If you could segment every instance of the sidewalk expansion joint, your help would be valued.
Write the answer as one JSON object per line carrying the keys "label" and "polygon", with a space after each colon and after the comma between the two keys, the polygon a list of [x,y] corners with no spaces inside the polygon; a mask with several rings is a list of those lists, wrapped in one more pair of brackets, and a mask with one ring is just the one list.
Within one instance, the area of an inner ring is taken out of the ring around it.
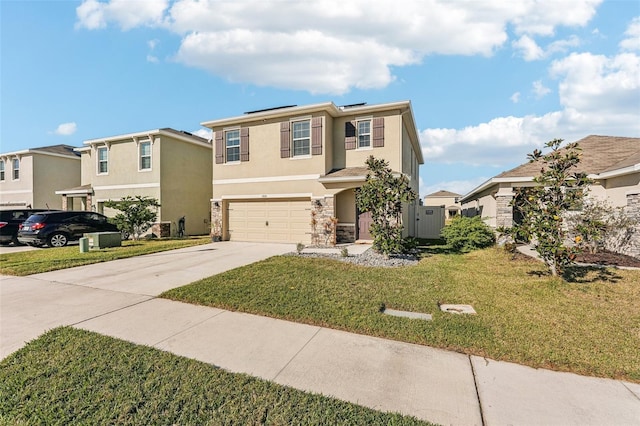
{"label": "sidewalk expansion joint", "polygon": [[322,327],[318,327],[318,329],[307,341],[290,359],[273,377],[270,381],[276,381],[277,378],[291,363],[308,345],[317,335],[322,329]]}
{"label": "sidewalk expansion joint", "polygon": [[621,382],[624,387],[638,400],[640,401],[640,396],[634,392],[623,382]]}
{"label": "sidewalk expansion joint", "polygon": [[468,355],[468,358],[473,377],[477,400],[478,400],[478,405],[480,412],[482,425],[485,426],[486,424],[481,400],[479,392],[479,389],[477,377],[473,363],[471,357],[471,355]]}
{"label": "sidewalk expansion joint", "polygon": [[70,324],[71,327],[76,326],[85,322],[111,314],[140,304],[145,303],[151,300],[155,299],[155,297],[151,296],[150,295],[149,299],[144,300],[133,303],[129,305],[118,308],[95,316],[83,319],[82,320],[75,323]]}

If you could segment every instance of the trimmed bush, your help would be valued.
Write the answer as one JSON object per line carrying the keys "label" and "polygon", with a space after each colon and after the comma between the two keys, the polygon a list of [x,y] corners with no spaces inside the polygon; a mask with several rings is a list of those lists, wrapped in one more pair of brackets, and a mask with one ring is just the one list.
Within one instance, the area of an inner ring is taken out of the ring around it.
{"label": "trimmed bush", "polygon": [[481,216],[469,217],[464,217],[460,216],[455,218],[441,230],[441,236],[452,249],[459,251],[466,252],[491,246],[495,243],[495,235],[492,228],[482,221]]}

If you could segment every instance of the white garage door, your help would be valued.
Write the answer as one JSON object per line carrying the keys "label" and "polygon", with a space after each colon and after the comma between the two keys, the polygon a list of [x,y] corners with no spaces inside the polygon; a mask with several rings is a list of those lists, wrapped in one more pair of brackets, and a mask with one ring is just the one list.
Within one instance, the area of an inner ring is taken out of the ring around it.
{"label": "white garage door", "polygon": [[231,241],[244,241],[277,242],[296,243],[301,242],[305,244],[310,244],[311,200],[280,200],[278,201],[233,201],[228,203],[229,232]]}

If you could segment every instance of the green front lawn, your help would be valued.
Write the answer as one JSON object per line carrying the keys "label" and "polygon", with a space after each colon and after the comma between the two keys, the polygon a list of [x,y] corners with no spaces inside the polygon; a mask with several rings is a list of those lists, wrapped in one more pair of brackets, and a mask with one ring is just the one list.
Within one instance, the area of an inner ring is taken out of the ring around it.
{"label": "green front lawn", "polygon": [[191,237],[180,239],[161,239],[134,241],[128,240],[122,242],[122,247],[115,247],[98,250],[92,250],[87,253],[80,253],[78,245],[58,248],[47,248],[21,252],[0,254],[0,274],[22,276],[113,260],[204,244],[210,242],[210,237]]}
{"label": "green front lawn", "polygon": [[410,425],[427,424],[410,417],[380,412],[320,395],[307,393],[242,374],[233,374],[207,364],[146,347],[72,328],[58,328],[47,333],[0,362],[0,424],[76,424],[99,425],[119,424],[206,425],[248,425],[257,424],[290,425],[358,424],[363,425]]}
{"label": "green front lawn", "polygon": [[[417,266],[390,269],[361,267],[334,260],[287,256],[275,257],[166,292],[162,296],[170,299],[240,311],[452,350],[537,367],[640,382],[640,271],[580,269],[574,274],[575,282],[566,282],[546,275],[542,264],[530,259],[513,258],[511,254],[495,248],[465,254],[437,253],[425,257]],[[383,304],[388,308],[434,314],[432,322],[387,316],[378,312]],[[478,315],[456,315],[439,311],[438,303],[472,304]]]}

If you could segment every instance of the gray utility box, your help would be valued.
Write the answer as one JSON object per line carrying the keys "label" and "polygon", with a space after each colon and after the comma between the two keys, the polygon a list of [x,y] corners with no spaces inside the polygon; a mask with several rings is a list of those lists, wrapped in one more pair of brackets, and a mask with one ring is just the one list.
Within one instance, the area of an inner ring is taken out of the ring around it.
{"label": "gray utility box", "polygon": [[88,233],[84,235],[89,239],[89,246],[95,249],[100,249],[110,247],[117,247],[121,246],[121,232],[98,232],[96,233]]}

